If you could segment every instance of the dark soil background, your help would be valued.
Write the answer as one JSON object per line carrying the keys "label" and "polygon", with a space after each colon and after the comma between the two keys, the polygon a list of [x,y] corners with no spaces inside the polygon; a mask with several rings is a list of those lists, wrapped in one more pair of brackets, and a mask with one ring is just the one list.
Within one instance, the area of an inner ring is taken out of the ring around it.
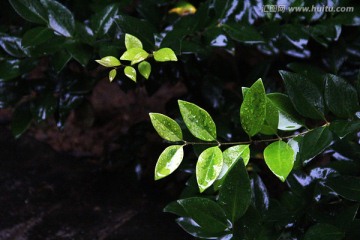
{"label": "dark soil background", "polygon": [[159,182],[153,181],[153,171],[157,158],[164,146],[146,118],[149,110],[161,110],[164,106],[160,103],[166,103],[168,98],[182,93],[181,86],[166,86],[151,97],[140,89],[125,94],[115,85],[101,80],[89,98],[93,119],[90,125],[78,121],[76,111],[72,113],[63,131],[58,130],[52,121],[34,125],[28,133],[15,140],[10,131],[11,108],[0,112],[0,240],[20,239],[127,239],[132,240],[149,239],[192,239],[176,225],[173,215],[161,212],[168,202],[177,199],[187,177],[180,173]]}

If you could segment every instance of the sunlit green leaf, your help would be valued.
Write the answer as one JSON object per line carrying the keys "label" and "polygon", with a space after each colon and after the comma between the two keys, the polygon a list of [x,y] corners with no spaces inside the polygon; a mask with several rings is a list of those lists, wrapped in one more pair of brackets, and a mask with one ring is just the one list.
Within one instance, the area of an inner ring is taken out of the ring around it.
{"label": "sunlit green leaf", "polygon": [[158,50],[154,52],[153,51],[154,58],[156,61],[161,62],[172,61],[176,61],[178,60],[173,50],[169,48],[162,48]]}
{"label": "sunlit green leaf", "polygon": [[266,117],[262,127],[261,128],[260,133],[268,135],[275,135],[277,132],[279,120],[279,112],[275,105],[272,103],[270,99],[266,98]]}
{"label": "sunlit green leaf", "polygon": [[166,148],[160,155],[155,168],[155,180],[158,180],[167,176],[177,169],[180,164],[182,160],[184,155],[183,146],[181,145],[174,145]]}
{"label": "sunlit green leaf", "polygon": [[202,140],[207,141],[215,141],[217,136],[216,130],[216,126],[210,115],[203,109],[192,103],[180,100],[178,102],[181,114],[184,121],[187,127],[192,134],[196,137]]}
{"label": "sunlit green leaf", "polygon": [[221,204],[226,213],[228,217],[234,224],[237,219],[244,215],[249,205],[250,205],[251,195],[250,181],[244,163],[242,159],[238,159],[230,169],[224,180],[223,185],[220,189],[219,196],[219,204]]}
{"label": "sunlit green leaf", "polygon": [[266,163],[269,168],[280,180],[284,182],[287,176],[288,176],[292,169],[294,162],[294,151],[289,145],[282,141],[278,141],[272,143],[265,148],[264,153],[264,158]]}
{"label": "sunlit green leaf", "polygon": [[142,61],[142,62],[138,64],[138,69],[140,73],[144,78],[148,79],[150,75],[151,71],[151,67],[150,63],[146,61]]}
{"label": "sunlit green leaf", "polygon": [[150,115],[151,122],[153,126],[157,132],[162,138],[171,142],[182,141],[182,132],[180,127],[178,123],[172,119],[162,114],[156,113],[152,113],[148,114]]}
{"label": "sunlit green leaf", "polygon": [[130,34],[125,34],[125,45],[127,50],[134,48],[138,48],[142,49],[143,47],[141,41],[136,37]]}
{"label": "sunlit green leaf", "polygon": [[198,161],[196,165],[196,173],[197,181],[200,191],[201,192],[202,192],[212,185],[219,175],[221,171],[223,163],[223,158],[222,153],[219,147],[210,147],[201,153],[198,159]]}
{"label": "sunlit green leaf", "polygon": [[136,70],[132,67],[128,66],[124,68],[124,74],[129,78],[135,82],[136,82]]}
{"label": "sunlit green leaf", "polygon": [[117,74],[117,70],[116,69],[112,69],[111,71],[110,69],[109,76],[109,81],[112,82],[115,78]]}
{"label": "sunlit green leaf", "polygon": [[131,65],[135,64],[142,61],[146,59],[149,55],[146,51],[140,48],[132,48],[123,53],[123,54],[120,58],[120,60],[124,60],[131,61]]}
{"label": "sunlit green leaf", "polygon": [[242,126],[245,131],[249,136],[253,136],[258,133],[261,129],[265,120],[266,114],[266,96],[264,87],[261,79],[258,79],[247,91],[240,109],[240,117]]}
{"label": "sunlit green leaf", "polygon": [[103,66],[108,67],[114,67],[119,66],[121,65],[120,61],[116,58],[112,56],[106,56],[99,60],[94,60],[98,63]]}

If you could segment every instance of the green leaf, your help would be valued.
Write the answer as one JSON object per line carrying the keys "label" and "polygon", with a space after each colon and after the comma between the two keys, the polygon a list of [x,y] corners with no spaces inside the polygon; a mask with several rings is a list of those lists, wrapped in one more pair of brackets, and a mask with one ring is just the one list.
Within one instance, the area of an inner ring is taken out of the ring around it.
{"label": "green leaf", "polygon": [[258,133],[261,129],[265,120],[266,114],[266,96],[264,87],[261,79],[258,79],[247,91],[244,97],[244,100],[241,106],[240,111],[240,117],[242,126],[246,133],[251,137]]}
{"label": "green leaf", "polygon": [[0,33],[0,47],[8,54],[17,58],[22,58],[27,56],[28,54],[28,50],[24,48],[23,47],[21,43],[21,39],[16,37],[10,36],[3,34]]}
{"label": "green leaf", "polygon": [[335,192],[343,197],[352,201],[360,201],[360,179],[359,177],[347,176],[337,176],[339,177],[329,178],[325,183],[325,185],[330,188]]}
{"label": "green leaf", "polygon": [[174,145],[166,148],[160,155],[155,168],[155,180],[158,180],[165,177],[169,175],[178,168],[178,167],[182,161],[184,155],[183,146],[181,145]]}
{"label": "green leaf", "polygon": [[131,61],[131,65],[133,65],[137,63],[142,61],[148,57],[149,55],[146,51],[141,48],[132,48],[123,53],[123,54],[120,58],[120,60],[124,60]]}
{"label": "green leaf", "polygon": [[151,113],[149,114],[150,116],[151,122],[153,126],[159,135],[164,139],[168,141],[173,142],[182,141],[183,137],[182,135],[182,131],[178,123],[174,120],[170,118],[165,115],[158,113]]}
{"label": "green leaf", "polygon": [[199,139],[206,141],[216,141],[217,134],[216,131],[216,126],[210,115],[203,109],[192,103],[180,100],[178,102],[181,114],[184,121],[187,127],[192,134]]}
{"label": "green leaf", "polygon": [[319,223],[315,225],[314,225],[309,228],[305,234],[304,240],[340,240],[344,239],[345,235],[346,234],[339,229],[332,225],[328,224]]}
{"label": "green leaf", "polygon": [[66,37],[72,37],[74,33],[75,29],[75,22],[74,17],[71,11],[65,7],[65,6],[54,0],[40,0],[41,4],[46,8],[48,16],[48,21],[49,27],[59,34]]}
{"label": "green leaf", "polygon": [[219,147],[215,146],[217,147],[211,147],[202,152],[199,157],[196,166],[196,177],[200,192],[202,192],[212,185],[219,175],[221,171],[223,163],[223,158],[222,153]]}
{"label": "green leaf", "polygon": [[226,216],[224,211],[218,204],[211,200],[206,198],[192,197],[194,198],[181,199],[177,201],[180,205],[184,208],[188,215],[190,217],[205,231],[211,233],[216,233],[224,231],[228,226]]}
{"label": "green leaf", "polygon": [[117,74],[117,70],[115,69],[113,69],[109,71],[109,81],[112,82],[115,78]]}
{"label": "green leaf", "polygon": [[188,215],[187,213],[181,204],[180,205],[178,201],[174,201],[170,203],[162,210],[165,212],[172,213],[182,217],[187,217]]}
{"label": "green leaf", "polygon": [[66,48],[73,58],[84,67],[88,64],[89,61],[92,56],[91,52],[92,50],[87,47],[88,46],[79,42],[73,42],[71,43],[66,45]]}
{"label": "green leaf", "polygon": [[143,46],[142,43],[139,39],[134,36],[130,34],[125,34],[125,45],[127,50],[134,48],[141,48],[142,50]]}
{"label": "green leaf", "polygon": [[270,99],[266,98],[266,117],[263,125],[260,131],[260,133],[268,135],[273,135],[277,134],[278,125],[279,121],[279,112],[275,105],[272,103]]}
{"label": "green leaf", "polygon": [[279,71],[280,74],[285,83],[286,88],[289,95],[289,97],[295,108],[300,114],[306,117],[314,119],[324,119],[324,101],[323,96],[320,91],[316,86],[316,85],[302,75],[288,72],[284,71]]}
{"label": "green leaf", "polygon": [[249,177],[243,161],[242,159],[238,159],[231,168],[225,178],[223,185],[220,189],[219,196],[219,204],[223,207],[228,217],[232,221],[233,225],[240,217],[244,215],[251,202],[251,190]]}
{"label": "green leaf", "polygon": [[214,233],[204,231],[204,228],[198,225],[192,218],[186,217],[182,217],[177,219],[176,220],[177,224],[184,230],[189,234],[197,238],[203,238],[207,239],[216,237],[220,237],[224,235],[225,233],[221,231],[222,232]]}
{"label": "green leaf", "polygon": [[154,59],[159,62],[173,61],[177,61],[178,60],[173,50],[169,48],[162,48],[157,51],[153,52]]}
{"label": "green leaf", "polygon": [[142,62],[138,64],[138,69],[140,73],[144,78],[148,79],[150,75],[151,71],[151,67],[150,63],[146,61],[142,61]]}
{"label": "green leaf", "polygon": [[100,37],[108,33],[114,22],[115,18],[118,13],[118,5],[116,4],[112,4],[107,6],[103,9],[91,17],[91,27],[93,30],[95,34],[95,36]]}
{"label": "green leaf", "polygon": [[71,59],[72,57],[70,53],[67,52],[69,51],[63,50],[54,54],[52,59],[52,63],[56,72],[59,73],[66,65]]}
{"label": "green leaf", "polygon": [[265,212],[268,210],[270,201],[268,192],[266,187],[259,175],[253,173],[253,177],[251,179],[252,199],[253,198],[252,202],[254,203],[255,207],[259,212],[260,214],[265,215]]}
{"label": "green leaf", "polygon": [[129,78],[135,82],[136,82],[136,70],[132,67],[128,66],[124,68],[124,74]]}
{"label": "green leaf", "polygon": [[264,158],[266,163],[269,168],[280,180],[284,182],[286,178],[292,170],[294,162],[294,151],[289,145],[282,141],[278,141],[272,143],[265,148],[264,153]]}
{"label": "green leaf", "polygon": [[39,1],[25,0],[9,0],[10,3],[15,10],[21,17],[30,22],[41,24],[47,23],[47,18],[46,11]]}
{"label": "green leaf", "polygon": [[328,107],[330,111],[339,117],[347,118],[352,117],[357,110],[359,110],[359,105],[357,91],[353,86],[343,79],[334,75],[328,74],[327,73],[325,83],[325,100]]}
{"label": "green leaf", "polygon": [[288,96],[284,94],[278,93],[270,93],[272,94],[267,94],[267,99],[269,99],[276,107],[279,112],[279,116],[278,129],[284,131],[292,131],[296,130],[300,128],[304,125],[304,121],[301,116],[297,113],[292,104]]}
{"label": "green leaf", "polygon": [[241,25],[237,23],[235,24],[226,24],[222,25],[222,29],[234,40],[242,43],[253,44],[260,43],[264,42],[264,41],[263,37],[259,33],[254,26],[248,25]]}
{"label": "green leaf", "polygon": [[21,61],[19,59],[16,59],[12,60],[0,60],[0,81],[5,81],[13,79],[21,75],[20,69],[20,65]]}
{"label": "green leaf", "polygon": [[32,119],[32,115],[30,109],[30,102],[26,102],[21,105],[15,109],[12,119],[11,126],[11,131],[15,138],[19,138],[29,127],[31,123]]}
{"label": "green leaf", "polygon": [[349,134],[359,131],[360,131],[360,120],[349,121],[345,120],[335,120],[337,121],[333,121],[330,125],[330,130],[336,134],[340,139],[345,137]]}
{"label": "green leaf", "polygon": [[21,42],[24,47],[27,47],[41,44],[46,42],[47,41],[54,35],[52,30],[49,29],[44,27],[35,27],[37,28],[33,28],[26,32],[23,37]]}
{"label": "green leaf", "polygon": [[334,140],[333,134],[332,133],[329,129],[328,127],[321,127],[309,132],[304,135],[303,140],[300,145],[300,153],[299,151],[300,156],[300,160],[303,164],[307,164],[309,161],[322,152],[328,147],[331,145]]}
{"label": "green leaf", "polygon": [[223,165],[220,173],[217,179],[214,184],[215,188],[217,189],[221,187],[226,176],[233,165],[233,164],[241,158],[246,166],[248,164],[250,157],[250,152],[249,145],[237,145],[226,149],[223,153]]}
{"label": "green leaf", "polygon": [[95,60],[96,62],[105,67],[114,67],[119,66],[121,65],[120,61],[116,58],[112,56],[106,56],[99,60]]}

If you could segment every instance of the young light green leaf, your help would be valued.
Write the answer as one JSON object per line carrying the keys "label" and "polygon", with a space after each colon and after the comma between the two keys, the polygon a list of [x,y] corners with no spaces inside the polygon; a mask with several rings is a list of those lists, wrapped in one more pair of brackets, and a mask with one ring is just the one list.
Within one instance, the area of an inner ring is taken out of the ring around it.
{"label": "young light green leaf", "polygon": [[242,127],[249,136],[253,136],[258,133],[261,129],[265,120],[266,114],[266,96],[264,87],[261,79],[258,79],[246,92],[243,102],[240,109],[240,115]]}
{"label": "young light green leaf", "polygon": [[177,169],[183,159],[184,154],[183,147],[182,145],[174,145],[166,148],[160,155],[155,168],[155,180],[158,180],[167,176]]}
{"label": "young light green leaf", "polygon": [[137,63],[142,61],[148,57],[149,55],[146,51],[141,48],[132,48],[123,53],[123,54],[120,58],[120,60],[124,60],[131,61],[131,65],[133,65]]}
{"label": "young light green leaf", "polygon": [[106,56],[99,60],[95,60],[96,62],[105,67],[114,67],[119,66],[121,65],[120,61],[116,58],[112,56]]}
{"label": "young light green leaf", "polygon": [[159,135],[164,139],[168,141],[173,142],[182,141],[182,137],[183,138],[181,129],[178,123],[174,120],[162,114],[158,113],[152,113],[148,114],[150,115],[151,122],[153,126]]}
{"label": "young light green leaf", "polygon": [[116,76],[117,74],[117,70],[116,69],[112,69],[109,73],[109,81],[112,82]]}
{"label": "young light green leaf", "polygon": [[129,66],[128,66],[124,68],[124,74],[129,78],[135,82],[136,82],[136,71],[133,67]]}
{"label": "young light green leaf", "polygon": [[216,141],[217,134],[216,131],[216,126],[213,120],[209,114],[203,109],[192,103],[180,100],[178,102],[181,114],[184,121],[187,127],[192,134],[193,135],[198,138],[205,141]]}
{"label": "young light green leaf", "polygon": [[228,217],[234,224],[237,219],[244,215],[251,201],[251,191],[250,180],[246,168],[242,159],[238,159],[230,169],[228,173],[225,178],[223,185],[220,190],[219,195],[219,203],[225,211]]}
{"label": "young light green leaf", "polygon": [[357,110],[359,110],[359,104],[357,92],[355,88],[349,83],[343,79],[334,75],[328,74],[327,73],[325,83],[325,100],[328,107],[332,113],[339,117],[346,118],[352,117]]}
{"label": "young light green leaf", "polygon": [[138,64],[138,69],[140,73],[144,78],[148,79],[150,75],[151,71],[151,66],[149,62],[145,61],[142,62]]}
{"label": "young light green leaf", "polygon": [[265,161],[270,170],[282,181],[284,182],[287,176],[288,176],[292,169],[294,162],[294,151],[289,145],[282,141],[278,141],[272,143],[266,147],[264,151],[264,155]]}
{"label": "young light green leaf", "polygon": [[223,182],[227,174],[235,162],[241,158],[246,166],[248,164],[250,157],[250,152],[249,145],[238,145],[230,147],[223,152],[223,165],[220,173],[217,179],[214,184],[215,188],[215,189],[219,189],[223,184]]}
{"label": "young light green leaf", "polygon": [[138,48],[142,49],[143,47],[142,42],[136,37],[130,34],[125,34],[125,45],[127,50],[134,48]]}
{"label": "young light green leaf", "polygon": [[172,61],[176,61],[178,60],[173,50],[169,48],[162,48],[157,51],[153,52],[154,58],[156,61],[161,62]]}
{"label": "young light green leaf", "polygon": [[200,191],[201,192],[202,192],[212,185],[219,175],[221,171],[223,163],[223,156],[221,151],[219,147],[215,146],[217,147],[211,147],[202,152],[199,157],[196,166],[196,175],[197,181]]}

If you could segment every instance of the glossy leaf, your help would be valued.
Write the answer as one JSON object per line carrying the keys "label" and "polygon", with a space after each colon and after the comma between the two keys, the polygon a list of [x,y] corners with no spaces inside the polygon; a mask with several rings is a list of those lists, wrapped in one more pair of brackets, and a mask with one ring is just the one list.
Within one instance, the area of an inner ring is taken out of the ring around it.
{"label": "glossy leaf", "polygon": [[46,42],[47,41],[54,35],[52,30],[49,29],[44,27],[35,27],[37,28],[33,28],[26,32],[23,37],[21,42],[24,47],[30,47],[28,46],[38,45]]}
{"label": "glossy leaf", "polygon": [[266,117],[263,125],[260,131],[260,133],[268,135],[275,135],[277,132],[278,127],[279,123],[279,112],[275,105],[272,103],[270,99],[266,98]]}
{"label": "glossy leaf", "polygon": [[28,102],[21,105],[15,109],[12,120],[11,125],[11,131],[15,138],[19,138],[29,127],[31,123],[32,119],[32,115],[30,109],[30,102],[29,104]]}
{"label": "glossy leaf", "polygon": [[210,147],[201,153],[198,159],[196,166],[196,177],[200,192],[202,192],[212,185],[219,175],[221,171],[223,163],[223,158],[222,153],[219,147]]}
{"label": "glossy leaf", "polygon": [[132,67],[128,66],[124,68],[124,74],[129,78],[135,82],[136,82],[136,70]]}
{"label": "glossy leaf", "polygon": [[165,212],[172,213],[182,217],[188,217],[188,215],[187,213],[181,204],[177,201],[174,201],[170,203],[162,210]]}
{"label": "glossy leaf", "polygon": [[151,122],[153,126],[159,135],[164,139],[168,141],[173,142],[182,141],[183,137],[182,135],[182,131],[178,123],[172,119],[162,114],[158,113],[152,113],[148,114],[150,115]]}
{"label": "glossy leaf", "polygon": [[[224,210],[216,203],[210,199],[194,197],[192,198],[183,199],[176,201],[184,208],[188,215],[190,217],[205,231],[211,233],[216,233],[224,231],[228,226],[226,216]],[[208,210],[211,209],[211,211]]]}
{"label": "glossy leaf", "polygon": [[162,48],[154,52],[153,53],[154,59],[159,62],[173,61],[177,61],[178,60],[173,50],[169,48]]}
{"label": "glossy leaf", "polygon": [[174,145],[166,148],[160,155],[155,168],[155,180],[158,180],[167,176],[177,169],[183,159],[184,154],[183,147],[182,145]]}
{"label": "glossy leaf", "polygon": [[360,120],[346,121],[348,120],[336,120],[338,121],[333,121],[330,125],[330,130],[336,134],[339,138],[343,138],[347,136],[349,134],[354,133],[360,131]]}
{"label": "glossy leaf", "polygon": [[254,27],[250,25],[230,24],[224,24],[223,26],[222,24],[222,29],[233,39],[236,41],[244,43],[252,44],[264,42],[264,39]]}
{"label": "glossy leaf", "polygon": [[205,238],[205,239],[217,237],[220,237],[225,234],[221,231],[219,233],[207,232],[203,230],[205,229],[198,224],[191,218],[186,217],[183,217],[176,219],[177,224],[184,230],[189,234],[197,238]]}
{"label": "glossy leaf", "polygon": [[109,71],[109,81],[112,82],[115,78],[117,74],[117,70],[115,69],[113,69]]}
{"label": "glossy leaf", "polygon": [[254,202],[255,207],[259,212],[259,213],[263,214],[268,210],[270,202],[269,194],[267,189],[264,183],[260,177],[259,175],[255,174],[254,175],[251,179],[252,199],[253,204]]}
{"label": "glossy leaf", "polygon": [[318,88],[312,82],[307,79],[302,75],[297,74],[284,71],[280,71],[280,74],[285,83],[285,84],[289,97],[295,108],[300,114],[306,117],[314,119],[324,119],[324,101],[323,96]]}
{"label": "glossy leaf", "polygon": [[120,58],[120,60],[124,60],[131,61],[131,65],[135,64],[142,61],[146,59],[149,55],[146,51],[141,48],[132,48],[123,53],[123,54]]}
{"label": "glossy leaf", "polygon": [[306,165],[309,161],[322,152],[328,147],[331,145],[334,140],[333,134],[332,133],[329,129],[328,127],[321,127],[309,132],[304,135],[302,143],[300,145],[300,153],[299,151],[301,162]]}
{"label": "glossy leaf", "polygon": [[150,63],[146,61],[143,61],[138,64],[138,69],[140,73],[144,78],[148,79],[150,75],[151,71],[151,67]]}
{"label": "glossy leaf", "polygon": [[112,56],[106,56],[99,60],[95,60],[96,62],[105,67],[114,67],[119,66],[121,65],[120,61],[116,58]]}
{"label": "glossy leaf", "polygon": [[114,22],[115,17],[118,13],[118,5],[116,4],[112,4],[107,6],[102,10],[93,15],[91,19],[91,27],[93,30],[96,36],[100,37],[108,33]]}
{"label": "glossy leaf", "polygon": [[92,56],[91,49],[88,48],[87,45],[83,44],[79,42],[73,42],[70,44],[66,45],[66,48],[73,58],[84,67],[87,65]]}
{"label": "glossy leaf", "polygon": [[269,168],[280,180],[284,182],[287,176],[288,176],[292,169],[294,162],[294,151],[289,145],[282,141],[278,141],[272,143],[265,148],[264,153],[264,158],[266,163]]}
{"label": "glossy leaf", "polygon": [[243,161],[242,159],[238,159],[231,168],[225,178],[223,185],[220,189],[219,196],[219,204],[221,204],[226,213],[228,217],[234,224],[237,219],[244,215],[251,202],[251,190],[249,177]]}
{"label": "glossy leaf", "polygon": [[125,34],[125,45],[127,50],[134,48],[141,48],[141,49],[143,48],[142,44],[140,40],[134,36],[130,34]]}
{"label": "glossy leaf", "polygon": [[214,185],[216,189],[220,188],[223,184],[223,182],[227,174],[235,162],[239,160],[241,158],[245,165],[245,167],[248,163],[250,158],[250,152],[249,145],[237,145],[226,149],[223,153],[223,165],[220,173]]}
{"label": "glossy leaf", "polygon": [[353,86],[343,79],[334,75],[327,74],[325,84],[325,100],[327,105],[331,112],[335,114],[336,116],[345,118],[352,117],[356,111],[360,109],[358,99],[357,91]]}
{"label": "glossy leaf", "polygon": [[266,96],[264,87],[261,79],[259,79],[248,89],[243,102],[240,109],[240,117],[242,126],[246,133],[251,137],[258,133],[261,129],[265,120],[266,114]]}
{"label": "glossy leaf", "polygon": [[319,223],[309,228],[305,234],[304,240],[340,240],[344,239],[345,235],[346,234],[339,229],[332,225],[328,224]]}
{"label": "glossy leaf", "polygon": [[42,24],[47,23],[47,18],[46,11],[39,1],[23,0],[9,0],[10,3],[17,13],[26,20],[30,22]]}
{"label": "glossy leaf", "polygon": [[339,177],[329,178],[325,183],[325,185],[330,188],[335,192],[345,198],[354,201],[360,201],[360,179],[359,177],[349,176],[337,176]]}
{"label": "glossy leaf", "polygon": [[180,100],[178,102],[181,114],[184,121],[187,127],[192,134],[199,139],[206,141],[216,141],[217,134],[216,131],[216,126],[210,115],[203,109],[192,103]]}
{"label": "glossy leaf", "polygon": [[41,4],[46,8],[48,16],[48,23],[50,28],[51,28],[57,33],[63,36],[68,37],[72,37],[74,33],[75,29],[75,22],[74,17],[71,11],[65,7],[65,6],[54,0],[40,0]]}
{"label": "glossy leaf", "polygon": [[28,50],[23,47],[21,41],[21,39],[16,37],[4,35],[0,33],[0,47],[8,54],[14,57],[21,58],[26,57],[28,54]]}

